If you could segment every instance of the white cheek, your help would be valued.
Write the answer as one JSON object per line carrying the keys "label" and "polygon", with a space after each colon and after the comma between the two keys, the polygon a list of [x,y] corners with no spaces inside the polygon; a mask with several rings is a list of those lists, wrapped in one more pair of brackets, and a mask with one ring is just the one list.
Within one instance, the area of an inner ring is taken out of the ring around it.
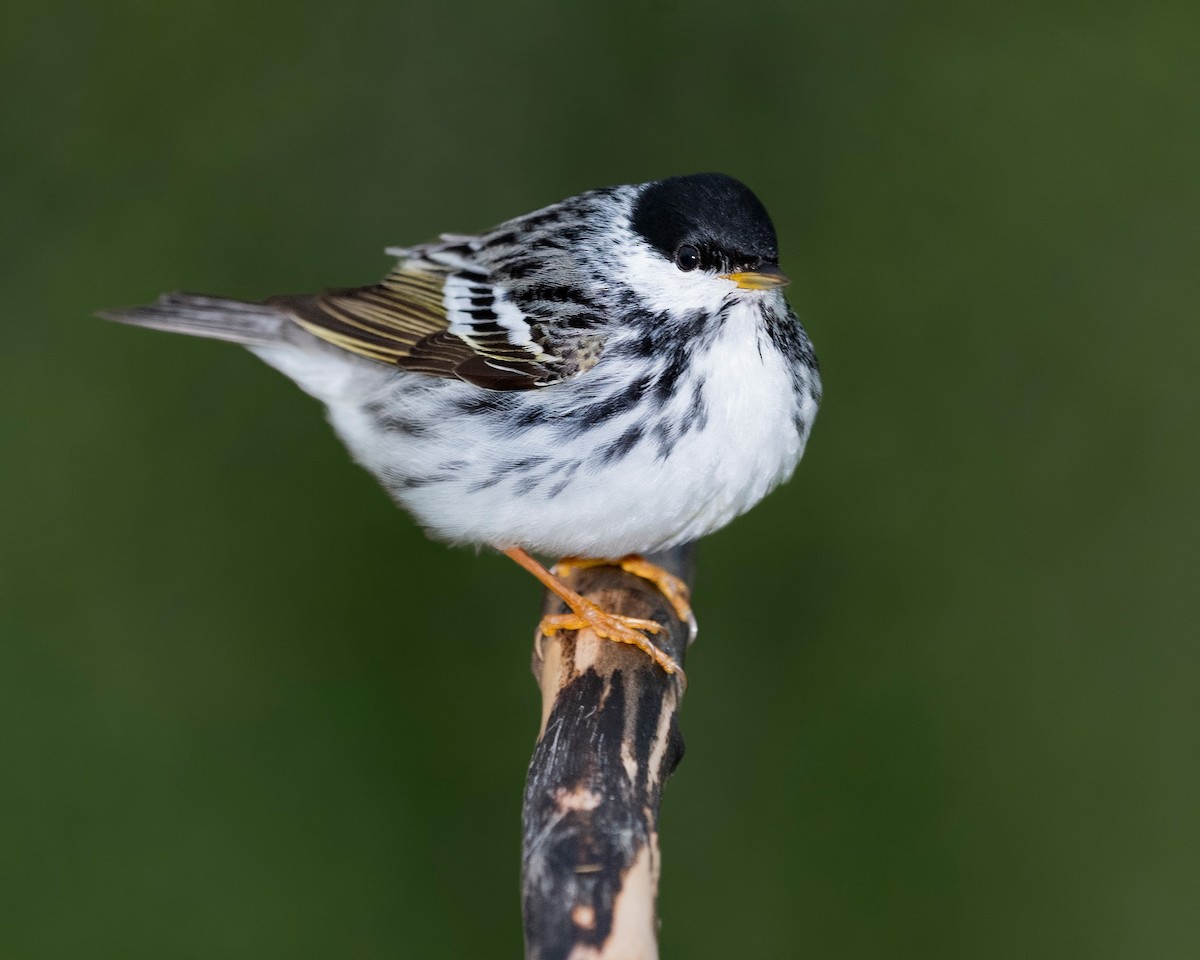
{"label": "white cheek", "polygon": [[698,309],[717,310],[729,294],[737,288],[735,283],[700,269],[686,272],[679,269],[673,262],[644,248],[635,248],[624,259],[625,280],[647,308],[655,312],[668,311],[676,313],[690,312]]}

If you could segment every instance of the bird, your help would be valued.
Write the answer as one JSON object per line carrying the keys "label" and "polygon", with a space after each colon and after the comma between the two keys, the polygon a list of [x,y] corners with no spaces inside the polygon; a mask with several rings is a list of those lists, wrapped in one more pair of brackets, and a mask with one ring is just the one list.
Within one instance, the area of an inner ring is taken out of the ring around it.
{"label": "bird", "polygon": [[[165,294],[152,304],[99,311],[101,317],[132,325],[240,343],[324,404],[332,426],[352,455],[433,538],[455,545],[488,546],[510,557],[562,599],[569,613],[545,616],[538,636],[588,628],[604,639],[634,644],[686,683],[680,665],[650,639],[663,625],[606,611],[571,589],[562,578],[579,565],[614,564],[654,583],[695,633],[687,586],[644,556],[710,535],[749,509],[791,476],[806,447],[823,391],[812,341],[782,293],[789,280],[780,267],[776,229],[762,202],[744,183],[723,173],[701,173],[590,190],[474,234],[442,234],[436,241],[385,250],[397,263],[379,283],[251,302],[178,292]],[[551,570],[532,555],[562,558]]]}

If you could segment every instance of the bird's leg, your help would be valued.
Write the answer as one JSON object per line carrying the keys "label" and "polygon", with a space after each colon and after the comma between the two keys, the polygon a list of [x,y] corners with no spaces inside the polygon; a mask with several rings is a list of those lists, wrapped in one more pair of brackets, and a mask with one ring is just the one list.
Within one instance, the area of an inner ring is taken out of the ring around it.
{"label": "bird's leg", "polygon": [[556,576],[565,577],[575,570],[603,566],[616,566],[631,574],[654,584],[662,595],[670,602],[680,620],[689,624],[694,624],[694,615],[690,605],[690,592],[686,582],[663,568],[649,562],[639,555],[631,554],[616,560],[569,557],[561,559],[552,570]]}
{"label": "bird's leg", "polygon": [[677,674],[687,683],[683,670],[677,662],[650,641],[646,635],[660,632],[663,628],[659,623],[608,612],[573,590],[521,548],[508,548],[501,551],[536,577],[543,585],[565,602],[572,612],[545,616],[538,628],[543,635],[550,636],[561,630],[590,630],[600,638],[635,645],[645,652],[668,674]]}

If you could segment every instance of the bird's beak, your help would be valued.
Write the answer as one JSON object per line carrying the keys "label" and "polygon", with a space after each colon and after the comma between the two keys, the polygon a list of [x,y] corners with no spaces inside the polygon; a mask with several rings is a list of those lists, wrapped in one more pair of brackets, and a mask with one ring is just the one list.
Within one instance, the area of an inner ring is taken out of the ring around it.
{"label": "bird's beak", "polygon": [[751,290],[767,290],[787,285],[790,281],[778,266],[770,265],[764,265],[753,271],[737,272],[721,275],[722,279],[733,281],[739,288]]}

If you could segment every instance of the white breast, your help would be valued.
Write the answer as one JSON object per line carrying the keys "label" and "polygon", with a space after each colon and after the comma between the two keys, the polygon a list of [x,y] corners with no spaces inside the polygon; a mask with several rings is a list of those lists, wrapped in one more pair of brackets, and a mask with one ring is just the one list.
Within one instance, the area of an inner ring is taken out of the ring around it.
{"label": "white breast", "polygon": [[[546,554],[609,557],[656,551],[709,534],[747,510],[791,474],[802,452],[804,439],[795,429],[797,402],[786,362],[759,328],[759,313],[749,307],[732,310],[719,336],[702,351],[661,412],[664,419],[678,419],[692,402],[694,384],[700,380],[705,410],[704,424],[682,436],[665,459],[653,439],[645,405],[636,407],[598,429],[587,438],[583,467],[573,474],[570,484],[551,496],[514,496],[509,485],[499,485],[467,495],[460,489],[455,505],[457,518],[438,532],[452,540],[474,539],[498,545],[519,544]],[[645,436],[627,455],[610,464],[593,455],[638,422],[648,424]],[[428,523],[435,512],[446,518],[450,510],[422,510],[444,491],[424,489],[415,491],[407,504]]]}
{"label": "white breast", "polygon": [[[385,378],[350,376],[335,390],[312,390],[329,404],[331,419],[353,454],[433,536],[453,542],[525,547],[552,556],[610,557],[656,551],[715,531],[749,508],[790,475],[802,453],[805,438],[796,428],[797,419],[810,424],[816,400],[796,397],[786,358],[768,341],[759,311],[751,304],[738,304],[726,316],[714,340],[696,345],[688,368],[662,407],[646,399],[581,435],[566,435],[550,421],[542,426],[515,428],[510,420],[479,413],[455,413],[457,399],[477,395],[478,388],[452,381],[390,371]],[[621,377],[636,378],[646,370],[601,364],[582,378],[521,396],[524,403],[564,403],[564,411],[621,388]],[[698,383],[705,414],[663,454],[653,431],[658,422],[680,422],[694,401]],[[631,428],[642,426],[642,438],[622,457],[606,459],[601,451]],[[421,428],[381,430],[380,409]],[[524,461],[539,464],[531,470],[496,473],[498,468]],[[606,385],[600,392],[583,378]]]}
{"label": "white breast", "polygon": [[714,531],[758,503],[767,493],[790,476],[802,454],[804,441],[795,428],[797,401],[785,359],[766,338],[757,311],[746,305],[733,309],[715,343],[698,359],[694,376],[702,379],[708,420],[704,429],[686,437],[671,459],[669,484],[685,492],[694,509],[679,514],[680,527],[670,539],[674,543],[689,541]]}

